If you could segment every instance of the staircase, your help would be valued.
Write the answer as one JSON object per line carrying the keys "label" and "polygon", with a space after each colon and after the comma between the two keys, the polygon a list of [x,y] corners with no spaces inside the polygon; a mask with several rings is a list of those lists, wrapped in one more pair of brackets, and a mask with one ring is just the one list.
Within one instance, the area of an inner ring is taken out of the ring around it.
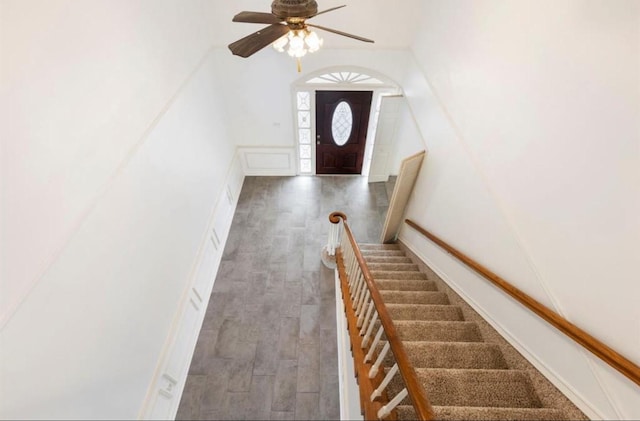
{"label": "staircase", "polygon": [[[437,420],[545,420],[588,419],[572,404],[472,309],[440,279],[424,265],[418,266],[397,244],[359,244],[360,248],[410,359],[433,407]],[[415,419],[416,415],[407,397],[397,408],[398,419]],[[392,396],[405,387],[397,377],[388,388]],[[390,356],[385,363],[387,371],[393,362]]]}

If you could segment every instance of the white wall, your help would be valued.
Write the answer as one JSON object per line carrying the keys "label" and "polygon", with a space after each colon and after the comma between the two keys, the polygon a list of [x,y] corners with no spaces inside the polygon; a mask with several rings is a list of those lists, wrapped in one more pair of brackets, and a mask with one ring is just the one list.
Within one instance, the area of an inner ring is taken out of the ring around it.
{"label": "white wall", "polygon": [[[228,109],[234,110],[229,122],[235,141],[240,147],[240,157],[246,175],[295,175],[297,171],[297,152],[294,120],[294,98],[292,94],[292,88],[299,80],[303,80],[316,71],[337,66],[344,68],[354,66],[383,74],[393,80],[399,81],[404,75],[406,63],[410,56],[407,50],[345,50],[326,48],[302,58],[302,73],[297,73],[295,60],[268,47],[247,59],[236,57],[227,53],[220,56],[219,64],[225,80],[224,91]],[[345,89],[343,85],[335,88]]]}
{"label": "white wall", "polygon": [[279,53],[269,46],[246,60],[229,54],[221,56],[220,66],[227,81],[224,88],[229,108],[237,111],[230,122],[237,143],[242,146],[253,147],[278,147],[293,146],[294,136],[292,85],[299,79],[320,69],[335,66],[358,66],[379,72],[398,82],[403,76],[409,55],[407,51],[382,50],[378,51],[322,49],[315,53],[309,54],[302,59],[302,73],[297,73],[295,61],[285,54]]}
{"label": "white wall", "polygon": [[405,99],[402,95],[395,96],[382,96],[375,136],[375,141],[368,182],[386,182],[390,175],[398,175],[403,160],[408,157],[424,150],[424,142]]}
{"label": "white wall", "polygon": [[389,167],[389,173],[392,175],[398,175],[403,160],[408,157],[417,153],[425,149],[424,139],[422,139],[421,134],[405,99],[401,102],[398,114],[398,120],[396,124],[396,130],[394,134],[393,145],[393,152],[390,158]]}
{"label": "white wall", "polygon": [[196,257],[208,238],[215,206],[224,198],[235,147],[228,130],[225,103],[221,101],[216,52],[208,50],[212,36],[208,21],[215,9],[208,1],[102,1],[1,2],[2,172],[2,324],[0,354],[0,418],[88,418],[131,419],[137,417],[168,343],[169,332],[195,274]]}
{"label": "white wall", "polygon": [[[416,61],[409,65],[403,88],[429,151],[408,209],[408,216],[482,263],[640,365],[640,289],[637,267],[640,244],[640,3],[631,1],[536,1],[490,1],[459,2],[437,1],[423,2],[423,21],[412,48]],[[399,237],[426,259],[521,349],[545,370],[592,417],[640,419],[640,388],[537,319],[405,226]]]}

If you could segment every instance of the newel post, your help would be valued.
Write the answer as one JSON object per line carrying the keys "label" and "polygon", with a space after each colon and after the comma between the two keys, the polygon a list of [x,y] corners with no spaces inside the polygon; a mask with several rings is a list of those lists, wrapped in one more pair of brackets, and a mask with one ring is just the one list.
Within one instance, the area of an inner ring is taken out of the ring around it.
{"label": "newel post", "polygon": [[325,266],[331,269],[335,269],[336,267],[335,251],[340,245],[342,235],[340,221],[346,221],[347,217],[344,213],[336,211],[331,213],[329,216],[330,225],[327,244],[323,248],[321,252],[321,260]]}

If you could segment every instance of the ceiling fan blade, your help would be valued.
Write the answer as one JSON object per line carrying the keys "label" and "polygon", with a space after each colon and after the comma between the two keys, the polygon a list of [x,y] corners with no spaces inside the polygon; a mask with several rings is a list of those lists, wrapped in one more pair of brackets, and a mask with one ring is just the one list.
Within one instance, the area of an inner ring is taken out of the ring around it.
{"label": "ceiling fan blade", "polygon": [[247,11],[243,11],[235,15],[232,21],[235,22],[253,23],[274,24],[279,23],[283,20],[270,13],[258,12]]}
{"label": "ceiling fan blade", "polygon": [[273,24],[251,34],[233,43],[228,46],[233,54],[245,58],[250,56],[278,39],[289,32],[289,28],[286,24]]}
{"label": "ceiling fan blade", "polygon": [[306,25],[312,27],[344,36],[348,37],[365,42],[374,43],[374,41],[373,40],[362,37],[347,33],[337,30],[313,24],[306,23]]}
{"label": "ceiling fan blade", "polygon": [[347,6],[345,5],[341,5],[343,6],[339,6],[335,7],[319,12],[312,16],[310,17],[313,17],[329,12],[345,7]]}

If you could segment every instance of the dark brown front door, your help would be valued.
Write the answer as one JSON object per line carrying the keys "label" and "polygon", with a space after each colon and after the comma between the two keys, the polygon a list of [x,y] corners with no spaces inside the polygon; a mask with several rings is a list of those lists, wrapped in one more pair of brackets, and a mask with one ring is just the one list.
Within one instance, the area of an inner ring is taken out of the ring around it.
{"label": "dark brown front door", "polygon": [[362,169],[370,109],[372,98],[372,91],[316,91],[316,174],[360,174]]}

